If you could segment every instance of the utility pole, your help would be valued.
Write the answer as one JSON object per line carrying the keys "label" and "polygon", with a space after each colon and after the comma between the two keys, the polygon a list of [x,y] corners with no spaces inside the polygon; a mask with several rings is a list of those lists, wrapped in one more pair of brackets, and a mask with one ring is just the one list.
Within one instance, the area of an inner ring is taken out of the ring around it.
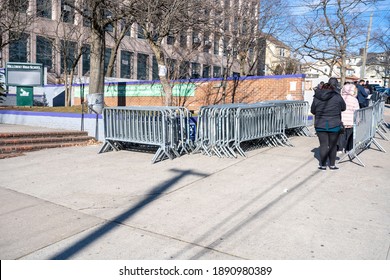
{"label": "utility pole", "polygon": [[365,78],[367,56],[368,48],[370,37],[371,30],[372,24],[373,12],[371,12],[370,18],[367,35],[366,41],[366,45],[364,50],[363,53],[362,64],[360,74],[360,78],[363,79]]}

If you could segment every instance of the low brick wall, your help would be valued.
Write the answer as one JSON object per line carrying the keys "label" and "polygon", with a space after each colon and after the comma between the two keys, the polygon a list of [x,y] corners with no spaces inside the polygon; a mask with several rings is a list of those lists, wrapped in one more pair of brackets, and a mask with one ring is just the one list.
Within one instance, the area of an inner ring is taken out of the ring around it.
{"label": "low brick wall", "polygon": [[[213,104],[230,103],[251,103],[269,100],[304,100],[304,75],[285,75],[281,76],[262,76],[246,77],[238,79],[229,78],[226,84],[220,79],[200,79],[188,81],[180,81],[173,84],[180,86],[181,89],[174,92],[173,101],[175,106],[184,106],[193,111],[198,111],[201,106]],[[104,101],[107,106],[160,106],[164,105],[164,99],[160,90],[155,88],[162,85],[157,81],[146,81],[144,82],[110,83],[106,85],[106,89]],[[80,104],[80,92],[74,96],[74,104]],[[85,97],[88,92],[88,88],[86,85],[83,90]],[[142,91],[136,88],[142,87]],[[181,94],[184,90],[185,94]]]}

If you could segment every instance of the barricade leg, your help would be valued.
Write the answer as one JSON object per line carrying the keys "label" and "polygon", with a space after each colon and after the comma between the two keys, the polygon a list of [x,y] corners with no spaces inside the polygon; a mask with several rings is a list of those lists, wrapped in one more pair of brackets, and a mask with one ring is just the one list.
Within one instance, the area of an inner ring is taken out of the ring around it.
{"label": "barricade leg", "polygon": [[118,151],[123,148],[120,144],[114,141],[106,140],[102,147],[98,153],[100,154],[101,153],[107,152],[112,150],[117,151]]}
{"label": "barricade leg", "polygon": [[377,139],[372,138],[368,145],[366,146],[369,147],[372,142],[380,151],[387,153],[386,152],[386,150],[378,143],[379,142],[375,140]]}
{"label": "barricade leg", "polygon": [[349,161],[354,162],[352,161],[356,158],[360,164],[361,166],[365,167],[364,163],[361,161],[357,154],[355,149],[352,150],[346,153],[343,157],[339,159],[337,163],[338,163],[338,164],[343,162],[344,158],[349,157]]}

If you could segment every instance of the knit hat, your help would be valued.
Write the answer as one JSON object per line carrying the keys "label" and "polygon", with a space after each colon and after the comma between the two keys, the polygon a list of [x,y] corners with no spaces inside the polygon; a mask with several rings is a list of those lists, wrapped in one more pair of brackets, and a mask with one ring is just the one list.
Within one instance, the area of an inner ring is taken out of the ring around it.
{"label": "knit hat", "polygon": [[329,84],[336,88],[339,88],[339,86],[337,78],[331,77],[328,82]]}
{"label": "knit hat", "polygon": [[353,84],[348,84],[344,85],[341,91],[341,94],[344,95],[348,95],[355,96],[356,94],[356,86]]}

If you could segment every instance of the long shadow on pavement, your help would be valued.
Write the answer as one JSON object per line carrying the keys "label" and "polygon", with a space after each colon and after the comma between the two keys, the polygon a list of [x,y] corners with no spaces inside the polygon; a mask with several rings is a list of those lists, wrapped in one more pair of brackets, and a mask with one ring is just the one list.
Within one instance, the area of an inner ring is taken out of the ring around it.
{"label": "long shadow on pavement", "polygon": [[[247,225],[252,221],[256,219],[267,211],[281,201],[286,197],[286,193],[283,193],[267,204],[262,206],[260,209],[248,218],[242,221],[220,236],[213,242],[205,246],[199,245],[203,239],[207,237],[215,230],[234,218],[237,214],[256,202],[275,187],[279,185],[284,181],[288,180],[288,178],[298,170],[308,165],[311,165],[313,160],[309,158],[309,160],[305,162],[293,169],[282,178],[275,182],[271,185],[265,190],[242,206],[233,213],[217,224],[191,243],[188,247],[177,253],[173,258],[177,258],[192,247],[194,244],[198,244],[198,246],[205,248],[199,252],[189,259],[195,260],[200,258],[210,250],[215,251],[225,254],[227,253],[217,250],[217,246],[224,242],[231,236],[236,233],[242,228]],[[290,194],[300,187],[304,186],[308,182],[314,177],[318,175],[321,171],[315,171],[310,175],[291,187],[288,191]],[[237,258],[243,258],[238,256],[233,256]]]}
{"label": "long shadow on pavement", "polygon": [[50,259],[55,260],[62,260],[71,258],[71,257],[99,239],[100,238],[107,234],[116,227],[121,224],[126,220],[163,195],[169,189],[177,183],[182,179],[187,176],[192,175],[203,177],[210,176],[207,174],[198,173],[190,170],[181,170],[171,169],[172,172],[178,173],[178,175],[156,187],[148,194],[146,198],[138,203],[133,207],[128,210],[117,216],[111,221],[101,226],[93,232],[79,241],[72,245],[68,248],[50,258]]}

